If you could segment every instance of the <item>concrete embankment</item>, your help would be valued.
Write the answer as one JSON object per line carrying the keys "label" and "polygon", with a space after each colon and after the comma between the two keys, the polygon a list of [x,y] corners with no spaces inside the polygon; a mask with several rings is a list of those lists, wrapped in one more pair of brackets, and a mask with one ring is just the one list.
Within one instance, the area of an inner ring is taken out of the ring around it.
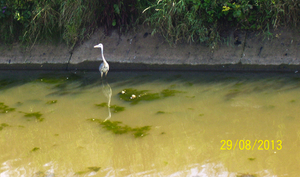
{"label": "concrete embankment", "polygon": [[89,70],[96,71],[101,61],[100,49],[94,49],[93,46],[99,43],[104,43],[104,54],[107,61],[109,62],[111,70],[207,70],[230,71],[275,71],[298,72],[300,69],[300,34],[298,30],[284,29],[279,29],[269,32],[273,35],[260,34],[252,32],[242,31],[233,31],[228,33],[227,37],[223,39],[217,47],[210,47],[203,44],[179,44],[172,46],[165,42],[160,35],[151,36],[149,29],[142,28],[139,31],[120,36],[115,31],[109,36],[105,36],[101,30],[93,34],[90,39],[78,46],[71,52],[65,44],[37,44],[31,47],[24,47],[18,44],[8,46],[0,45],[0,70],[22,69],[49,70]]}

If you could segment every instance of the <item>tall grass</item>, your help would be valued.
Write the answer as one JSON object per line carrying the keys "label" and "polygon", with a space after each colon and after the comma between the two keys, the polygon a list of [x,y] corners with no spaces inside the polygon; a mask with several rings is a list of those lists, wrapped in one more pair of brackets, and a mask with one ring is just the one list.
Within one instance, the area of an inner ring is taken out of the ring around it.
{"label": "tall grass", "polygon": [[270,27],[275,28],[290,25],[295,26],[299,25],[300,17],[300,4],[299,0],[0,0],[0,42],[5,43],[21,42],[28,45],[33,45],[38,41],[64,41],[72,50],[76,44],[78,44],[86,39],[98,28],[103,26],[107,35],[111,30],[118,29],[119,33],[125,33],[132,27],[134,27],[143,22],[152,26],[152,34],[159,33],[172,45],[181,42],[204,42],[212,46],[216,45],[220,38],[219,32],[229,27],[247,30],[266,30]]}
{"label": "tall grass", "polygon": [[144,21],[153,27],[152,35],[158,32],[172,45],[180,41],[181,42],[206,42],[213,47],[214,47],[219,40],[220,39],[219,32],[229,27],[234,28],[248,30],[268,30],[270,26],[276,29],[278,26],[291,25],[296,26],[299,24],[300,16],[300,2],[297,0],[238,0],[234,1],[228,0],[158,0],[150,6],[144,9],[144,13],[148,11],[148,16]]}

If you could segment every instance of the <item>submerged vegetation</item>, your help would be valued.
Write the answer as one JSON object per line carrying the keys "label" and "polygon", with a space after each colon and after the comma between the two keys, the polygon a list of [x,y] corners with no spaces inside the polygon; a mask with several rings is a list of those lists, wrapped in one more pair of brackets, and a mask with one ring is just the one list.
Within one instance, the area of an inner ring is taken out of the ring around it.
{"label": "submerged vegetation", "polygon": [[[35,116],[36,120],[36,121],[41,122],[45,119],[41,117],[43,115],[39,112],[34,112],[28,113],[20,111],[18,112],[23,113],[24,113],[24,117],[29,118],[34,118]],[[30,119],[28,119],[26,120],[30,121]]]}
{"label": "submerged vegetation", "polygon": [[[111,105],[110,108],[112,108],[114,113],[121,112],[125,110],[125,107],[120,106],[116,105]],[[100,107],[108,107],[107,103],[104,102],[100,104],[95,104],[95,106]]]}
{"label": "submerged vegetation", "polygon": [[47,101],[46,104],[53,104],[57,103],[57,100],[49,100],[51,101]]}
{"label": "submerged vegetation", "polygon": [[1,123],[3,124],[0,124],[0,132],[4,127],[8,127],[11,126],[5,123]]}
{"label": "submerged vegetation", "polygon": [[6,113],[10,112],[15,111],[15,108],[11,108],[3,103],[4,102],[0,102],[0,113]]}
{"label": "submerged vegetation", "polygon": [[100,119],[88,119],[88,121],[90,121],[94,122],[99,123],[102,127],[103,128],[114,133],[115,134],[125,134],[132,133],[136,138],[140,137],[144,137],[144,136],[148,135],[148,131],[152,130],[151,129],[151,126],[149,126],[137,127],[133,128],[127,125],[126,125],[119,121],[112,121],[108,120],[104,121]]}
{"label": "submerged vegetation", "polygon": [[104,27],[105,34],[109,34],[112,29],[117,29],[121,33],[127,32],[130,28],[135,27],[140,24],[145,23],[152,27],[152,34],[159,33],[171,44],[184,41],[189,42],[205,42],[213,46],[220,40],[220,31],[230,28],[249,30],[258,30],[267,31],[271,28],[275,28],[288,25],[295,26],[299,25],[300,9],[299,1],[267,0],[239,0],[235,1],[227,0],[214,1],[210,0],[104,0],[100,1],[90,0],[58,0],[54,1],[42,0],[0,0],[0,6],[1,10],[0,15],[0,23],[2,24],[0,28],[0,41],[11,44],[17,41],[27,44],[35,44],[38,40],[57,41],[62,41],[69,45],[71,49],[77,44],[90,37],[91,34],[100,27]]}
{"label": "submerged vegetation", "polygon": [[143,100],[146,101],[150,101],[159,99],[172,96],[175,96],[176,93],[181,93],[181,91],[169,89],[165,89],[163,90],[159,93],[150,93],[149,90],[140,90],[129,88],[125,89],[123,89],[119,94],[120,99],[124,100],[125,101],[132,102],[130,103],[134,105],[136,104]]}
{"label": "submerged vegetation", "polygon": [[87,170],[76,172],[75,175],[80,175],[91,172],[97,172],[102,168],[100,167],[87,167]]}

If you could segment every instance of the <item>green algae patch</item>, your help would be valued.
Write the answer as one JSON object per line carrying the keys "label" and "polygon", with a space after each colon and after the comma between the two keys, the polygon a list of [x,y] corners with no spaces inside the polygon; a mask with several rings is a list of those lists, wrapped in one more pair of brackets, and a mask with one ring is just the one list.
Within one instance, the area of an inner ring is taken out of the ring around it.
{"label": "green algae patch", "polygon": [[136,137],[134,138],[142,137],[146,136],[151,129],[151,126],[149,126],[137,127],[133,128],[127,125],[126,125],[119,121],[114,121],[106,120],[108,121],[103,121],[100,119],[87,119],[88,121],[95,122],[100,124],[102,128],[106,129],[107,131],[111,131],[112,133],[120,135],[121,134],[128,134],[130,133],[134,135]]}
{"label": "green algae patch", "polygon": [[51,101],[47,101],[46,104],[53,104],[57,103],[57,100],[49,100]]}
{"label": "green algae patch", "polygon": [[41,117],[43,115],[39,112],[36,112],[28,113],[20,111],[19,112],[24,114],[24,117],[29,118],[34,118],[35,116],[36,120],[37,121],[41,122],[45,119]]}
{"label": "green algae patch", "polygon": [[3,130],[4,127],[9,127],[10,125],[5,123],[1,123],[3,124],[0,124],[0,131]]}
{"label": "green algae patch", "polygon": [[40,150],[40,148],[39,147],[35,147],[30,151],[33,152]]}
{"label": "green algae patch", "polygon": [[0,113],[6,113],[15,111],[15,108],[11,108],[3,103],[4,102],[0,102]]}
{"label": "green algae patch", "polygon": [[95,106],[100,107],[108,107],[107,103],[104,102],[100,104],[95,104]]}
{"label": "green algae patch", "polygon": [[44,74],[41,74],[39,78],[35,81],[37,81],[50,84],[58,84],[63,83],[67,81],[74,81],[82,79],[82,76],[78,75],[74,73],[48,73]]}
{"label": "green algae patch", "polygon": [[100,123],[103,128],[114,133],[115,134],[124,134],[129,132],[132,131],[132,128],[126,125],[122,125],[122,123],[118,121],[112,121],[108,120],[104,122],[102,122]]}
{"label": "green algae patch", "polygon": [[146,101],[150,101],[155,100],[160,98],[160,95],[157,93],[151,93],[147,90],[140,90],[129,88],[127,89],[122,90],[119,94],[120,99],[121,99],[125,101],[131,102],[133,105],[138,103],[143,100]]}
{"label": "green algae patch", "polygon": [[141,137],[143,137],[149,134],[147,132],[151,130],[151,127],[149,126],[142,126],[144,127],[139,127],[132,129],[133,133],[135,137],[136,138]]}
{"label": "green algae patch", "polygon": [[175,96],[176,93],[182,93],[182,91],[175,90],[171,89],[165,89],[161,91],[162,96],[165,97]]}
{"label": "green algae patch", "polygon": [[100,167],[87,167],[88,169],[92,171],[97,172],[102,168]]}
{"label": "green algae patch", "polygon": [[159,111],[157,111],[156,114],[171,114],[172,112]]}
{"label": "green algae patch", "polygon": [[[125,107],[120,106],[116,105],[111,105],[110,108],[112,108],[114,113],[116,113],[121,112],[125,110]],[[100,104],[96,104],[94,105],[100,108],[104,107],[108,107],[107,103],[104,102]]]}
{"label": "green algae patch", "polygon": [[87,167],[87,170],[76,172],[75,175],[80,175],[92,172],[97,172],[102,168],[100,167]]}
{"label": "green algae patch", "polygon": [[148,91],[150,90],[140,90],[129,88],[122,90],[119,94],[119,98],[125,101],[130,102],[134,105],[140,102],[141,101],[151,101],[161,99],[166,97],[175,96],[176,93],[182,93],[181,91],[170,89],[165,89],[163,90],[159,93],[152,93]]}
{"label": "green algae patch", "polygon": [[4,88],[9,85],[14,83],[15,81],[7,79],[1,79],[0,82],[0,89]]}

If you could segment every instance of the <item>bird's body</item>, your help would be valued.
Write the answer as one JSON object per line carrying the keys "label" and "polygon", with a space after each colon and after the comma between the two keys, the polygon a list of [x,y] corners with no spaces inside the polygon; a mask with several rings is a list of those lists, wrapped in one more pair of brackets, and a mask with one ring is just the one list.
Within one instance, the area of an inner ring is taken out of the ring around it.
{"label": "bird's body", "polygon": [[93,47],[96,48],[101,48],[101,54],[103,62],[103,63],[100,64],[99,68],[100,74],[101,72],[101,77],[103,77],[103,73],[104,73],[106,77],[109,70],[109,65],[105,59],[104,57],[103,50],[103,44],[101,43],[99,44]]}

